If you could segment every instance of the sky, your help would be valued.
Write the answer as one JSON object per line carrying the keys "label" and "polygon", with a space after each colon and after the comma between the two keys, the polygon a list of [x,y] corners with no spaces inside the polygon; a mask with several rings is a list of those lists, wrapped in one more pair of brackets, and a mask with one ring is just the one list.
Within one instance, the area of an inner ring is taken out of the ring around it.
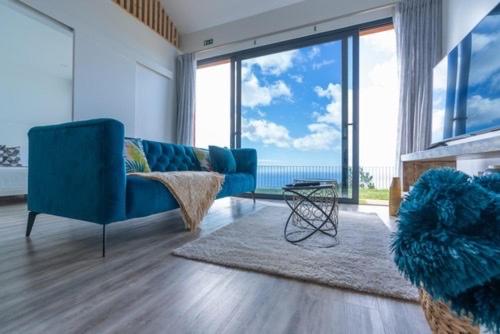
{"label": "sky", "polygon": [[[335,41],[245,60],[242,64],[242,147],[257,148],[260,165],[315,166],[339,166],[341,157],[341,111],[342,107],[341,84],[341,41]],[[390,166],[394,165],[397,116],[398,89],[395,37],[393,29],[385,32],[360,36],[360,165],[365,166]],[[197,143],[204,147],[208,143],[229,146],[229,136],[225,137],[227,124],[222,119],[229,120],[228,97],[220,92],[220,87],[226,89],[228,65],[218,65],[219,69],[198,69],[197,106]],[[352,89],[348,95],[352,99]]]}
{"label": "sky", "polygon": [[242,147],[256,147],[259,153],[261,164],[293,165],[317,165],[340,164],[341,84],[341,43],[336,41],[319,45],[242,61]]}

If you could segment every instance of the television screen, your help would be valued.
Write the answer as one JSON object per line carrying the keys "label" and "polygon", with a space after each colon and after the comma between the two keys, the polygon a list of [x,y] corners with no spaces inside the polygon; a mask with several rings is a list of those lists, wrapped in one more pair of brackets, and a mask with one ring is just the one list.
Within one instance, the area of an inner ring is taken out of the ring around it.
{"label": "television screen", "polygon": [[463,136],[500,128],[500,5],[498,5],[434,68],[433,91],[432,142],[436,143]]}

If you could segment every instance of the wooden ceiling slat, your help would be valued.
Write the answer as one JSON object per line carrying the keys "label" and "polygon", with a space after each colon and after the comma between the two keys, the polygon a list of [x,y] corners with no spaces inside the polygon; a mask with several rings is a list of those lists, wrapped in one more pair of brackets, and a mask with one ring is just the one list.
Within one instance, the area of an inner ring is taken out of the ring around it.
{"label": "wooden ceiling slat", "polygon": [[165,39],[176,47],[179,47],[179,34],[176,27],[170,18],[167,12],[159,0],[114,0],[112,1],[144,24],[149,27]]}

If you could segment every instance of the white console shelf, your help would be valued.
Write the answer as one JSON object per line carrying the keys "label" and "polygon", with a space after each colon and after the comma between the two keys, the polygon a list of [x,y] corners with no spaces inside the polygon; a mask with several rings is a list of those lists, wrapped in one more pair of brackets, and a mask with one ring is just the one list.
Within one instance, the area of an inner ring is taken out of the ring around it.
{"label": "white console shelf", "polygon": [[445,146],[441,146],[426,150],[408,154],[402,156],[401,159],[404,162],[416,161],[449,160],[465,159],[486,158],[493,156],[497,156],[500,152],[500,136],[493,137],[469,141],[455,142],[449,144]]}
{"label": "white console shelf", "polygon": [[481,160],[479,159],[500,158],[500,136],[494,136],[490,137],[477,139],[473,138],[469,138],[455,141],[445,145],[426,150],[403,155],[401,158],[403,165],[402,181],[403,191],[408,191],[411,186],[419,178],[422,173],[431,168],[446,167],[457,168],[457,162],[468,161],[476,159]]}

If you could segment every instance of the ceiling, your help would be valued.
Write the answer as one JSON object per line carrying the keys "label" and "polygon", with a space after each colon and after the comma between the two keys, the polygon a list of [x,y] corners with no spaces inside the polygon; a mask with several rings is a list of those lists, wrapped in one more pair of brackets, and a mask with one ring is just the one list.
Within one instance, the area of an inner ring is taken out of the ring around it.
{"label": "ceiling", "polygon": [[181,34],[186,34],[245,18],[283,7],[304,1],[305,0],[200,0],[161,0],[168,14],[173,20]]}

